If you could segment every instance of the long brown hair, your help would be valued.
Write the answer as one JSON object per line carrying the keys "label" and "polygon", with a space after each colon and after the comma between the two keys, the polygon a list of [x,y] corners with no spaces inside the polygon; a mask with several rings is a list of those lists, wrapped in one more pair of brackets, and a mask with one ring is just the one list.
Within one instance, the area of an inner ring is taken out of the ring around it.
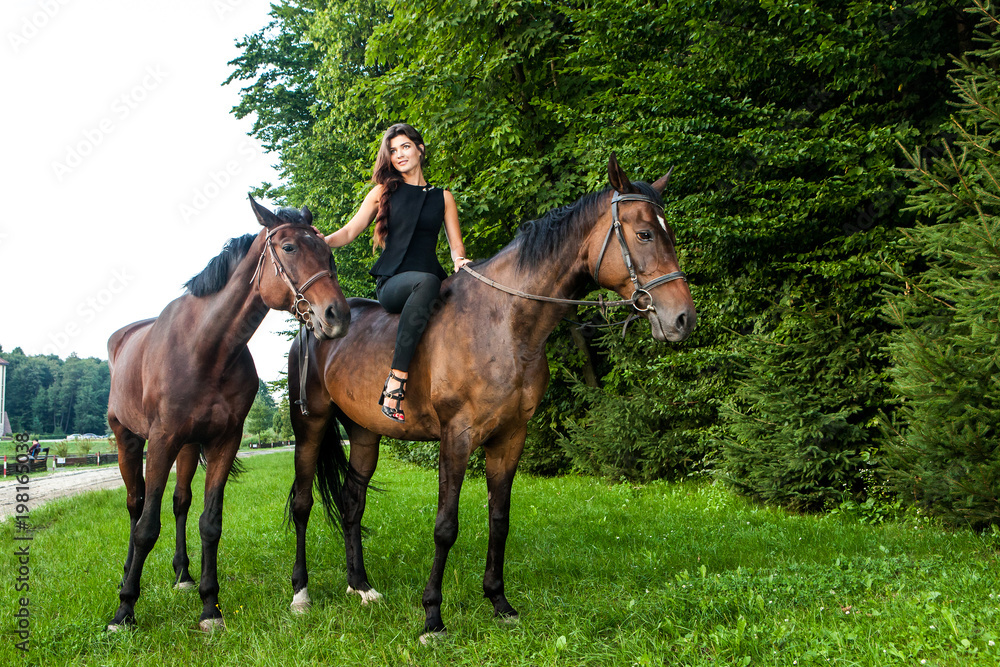
{"label": "long brown hair", "polygon": [[[418,131],[406,123],[396,123],[388,128],[383,135],[373,168],[372,181],[383,186],[378,205],[373,238],[373,249],[377,247],[384,248],[389,226],[390,212],[390,197],[404,180],[402,176],[391,163],[390,144],[391,140],[400,135],[404,135],[418,146],[424,146],[423,138]],[[426,150],[421,150],[421,166],[426,166]]]}

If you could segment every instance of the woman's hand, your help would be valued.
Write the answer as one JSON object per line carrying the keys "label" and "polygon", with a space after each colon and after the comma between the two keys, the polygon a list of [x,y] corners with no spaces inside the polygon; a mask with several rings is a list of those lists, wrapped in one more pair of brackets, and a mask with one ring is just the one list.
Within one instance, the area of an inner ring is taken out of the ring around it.
{"label": "woman's hand", "polygon": [[459,257],[455,259],[454,265],[456,273],[460,271],[462,267],[466,265],[471,263],[471,259],[463,257]]}

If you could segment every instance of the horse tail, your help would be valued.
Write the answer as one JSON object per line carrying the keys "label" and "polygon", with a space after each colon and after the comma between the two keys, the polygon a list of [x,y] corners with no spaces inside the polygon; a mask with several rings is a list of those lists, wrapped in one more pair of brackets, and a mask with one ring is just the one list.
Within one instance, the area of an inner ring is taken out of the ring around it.
{"label": "horse tail", "polygon": [[[344,509],[343,490],[348,478],[360,478],[351,468],[340,435],[339,422],[335,419],[331,419],[319,449],[314,483],[330,522],[342,532],[344,526],[343,515]],[[293,482],[286,504],[286,523],[290,526],[293,521],[291,508],[296,491],[296,482]]]}
{"label": "horse tail", "polygon": [[350,467],[340,436],[339,422],[334,419],[329,424],[320,446],[315,479],[315,485],[327,514],[328,519],[341,530],[343,529],[343,490],[350,472]]}
{"label": "horse tail", "polygon": [[234,459],[228,474],[229,481],[236,481],[246,472],[246,468],[238,456]]}
{"label": "horse tail", "polygon": [[[229,481],[238,481],[239,477],[246,472],[246,468],[237,455],[234,459],[228,474]],[[200,466],[203,470],[207,470],[208,463],[204,447],[203,445],[199,444],[199,462]]]}

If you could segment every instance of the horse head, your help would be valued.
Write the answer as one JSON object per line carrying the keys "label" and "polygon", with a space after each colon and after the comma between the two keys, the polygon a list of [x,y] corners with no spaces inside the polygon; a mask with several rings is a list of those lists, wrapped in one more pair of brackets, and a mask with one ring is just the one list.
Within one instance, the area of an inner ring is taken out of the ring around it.
{"label": "horse head", "polygon": [[674,235],[664,216],[661,195],[669,178],[669,172],[650,186],[632,182],[617,162],[613,152],[609,159],[608,171],[609,181],[614,191],[609,211],[605,214],[588,239],[588,257],[593,258],[591,270],[595,280],[602,286],[613,290],[624,297],[635,299],[635,307],[649,320],[653,337],[659,341],[681,341],[688,337],[696,323],[697,315],[686,279],[680,269],[675,249]]}
{"label": "horse head", "polygon": [[[250,196],[251,205],[258,220],[265,229],[259,233],[265,238],[256,277],[261,298],[269,308],[288,311],[314,331],[319,339],[329,339],[341,337],[347,333],[351,319],[349,307],[339,285],[335,263],[329,248],[319,237],[312,226],[312,215],[308,208],[282,208],[273,213]],[[264,266],[269,263],[273,269]]]}

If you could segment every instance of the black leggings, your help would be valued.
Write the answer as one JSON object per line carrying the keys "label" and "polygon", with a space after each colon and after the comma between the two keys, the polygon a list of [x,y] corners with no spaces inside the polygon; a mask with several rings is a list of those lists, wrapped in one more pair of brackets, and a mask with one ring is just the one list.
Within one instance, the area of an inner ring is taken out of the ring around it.
{"label": "black leggings", "polygon": [[433,306],[439,295],[441,281],[435,274],[413,271],[407,271],[390,277],[377,288],[378,301],[389,313],[400,313],[392,368],[407,372],[417,345],[429,321]]}

